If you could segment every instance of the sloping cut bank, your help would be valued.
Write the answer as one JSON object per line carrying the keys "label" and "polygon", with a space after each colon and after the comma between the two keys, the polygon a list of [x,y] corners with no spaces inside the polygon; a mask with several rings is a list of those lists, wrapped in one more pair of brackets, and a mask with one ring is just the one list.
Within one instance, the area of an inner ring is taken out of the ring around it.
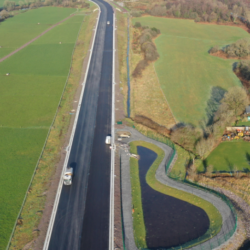
{"label": "sloping cut bank", "polygon": [[[156,152],[158,156],[149,170],[146,177],[147,182],[151,187],[157,191],[174,197],[192,204],[201,208],[206,212],[209,218],[210,224],[209,228],[203,236],[197,239],[175,248],[174,249],[186,248],[195,249],[213,249],[228,240],[235,230],[236,226],[236,220],[232,212],[226,203],[218,197],[208,192],[204,192],[203,190],[196,189],[191,186],[177,182],[167,177],[165,173],[165,165],[173,152],[173,150],[168,146],[150,139],[131,128],[127,128],[132,134],[129,142],[137,140],[141,140],[144,142],[136,142],[137,144],[148,148]],[[130,177],[130,169],[129,171],[130,157],[123,151],[121,151],[122,190],[122,194],[124,226],[125,243],[128,250],[137,249],[132,228],[133,228],[132,211]],[[143,236],[136,236],[136,238],[141,237]],[[133,214],[136,214],[135,209]]]}

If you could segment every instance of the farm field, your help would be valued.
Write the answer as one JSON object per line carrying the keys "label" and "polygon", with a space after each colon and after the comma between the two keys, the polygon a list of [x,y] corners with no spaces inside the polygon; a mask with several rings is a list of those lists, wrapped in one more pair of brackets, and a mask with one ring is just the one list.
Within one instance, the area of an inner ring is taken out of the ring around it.
{"label": "farm field", "polygon": [[[155,63],[155,67],[160,83],[162,89],[177,121],[197,125],[207,118],[206,112],[207,102],[210,98],[213,87],[219,87],[225,89],[241,84],[235,75],[232,70],[232,64],[235,60],[226,60],[209,55],[208,50],[215,45],[224,46],[239,39],[249,37],[248,33],[242,29],[235,27],[216,25],[212,25],[198,24],[191,20],[171,19],[146,16],[147,17],[133,18],[133,23],[140,22],[144,26],[155,27],[161,30],[161,35],[155,41],[160,57]],[[163,103],[166,100],[162,99]]]}
{"label": "farm field", "polygon": [[[73,8],[46,7],[41,7],[41,8],[29,10],[27,12],[18,14],[13,18],[9,18],[2,22],[1,21],[0,30],[1,37],[0,46],[1,46],[0,51],[0,58],[1,58],[18,48],[38,35],[53,25],[67,17],[77,10]],[[1,7],[1,1],[0,4]]]}
{"label": "farm field", "polygon": [[[0,207],[0,249],[5,249],[7,244],[18,213],[35,167],[45,141],[50,126],[54,116],[68,76],[72,54],[80,27],[84,17],[79,15],[71,18],[53,29],[30,45],[4,61],[0,65],[0,139],[0,171],[7,173],[0,176],[0,200],[2,205]],[[13,20],[20,16],[12,17]],[[9,76],[4,75],[8,72]]]}
{"label": "farm field", "polygon": [[[242,140],[236,141],[238,140],[234,140],[234,141],[223,142],[219,144],[219,146],[214,149],[211,153],[206,159],[205,161],[207,166],[211,165],[213,166],[213,170],[214,172],[218,171],[222,171],[233,172],[236,165],[238,171],[242,171],[247,169],[250,170],[250,143]],[[205,170],[203,165],[199,166],[198,171],[202,172]]]}

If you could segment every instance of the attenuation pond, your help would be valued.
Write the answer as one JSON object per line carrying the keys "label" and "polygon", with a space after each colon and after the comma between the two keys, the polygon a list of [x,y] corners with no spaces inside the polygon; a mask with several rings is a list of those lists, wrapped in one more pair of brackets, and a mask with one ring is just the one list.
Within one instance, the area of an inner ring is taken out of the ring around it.
{"label": "attenuation pond", "polygon": [[137,146],[137,151],[140,156],[138,164],[139,166],[139,175],[141,187],[142,207],[143,209],[144,221],[146,229],[146,242],[149,249],[169,248],[178,246],[200,237],[209,229],[209,219],[205,211],[200,208],[189,203],[156,191],[149,186],[146,181],[146,176],[147,172],[157,157],[157,154],[153,151],[141,146]]}

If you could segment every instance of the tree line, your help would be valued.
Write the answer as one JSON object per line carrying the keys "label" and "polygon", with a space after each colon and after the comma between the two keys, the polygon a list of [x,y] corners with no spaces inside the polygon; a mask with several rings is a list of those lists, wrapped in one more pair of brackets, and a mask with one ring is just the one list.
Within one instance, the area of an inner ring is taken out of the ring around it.
{"label": "tree line", "polygon": [[243,85],[244,85],[246,89],[250,90],[250,60],[242,60],[245,59],[249,59],[250,55],[250,39],[248,38],[244,38],[246,39],[241,39],[237,41],[222,48],[218,47],[220,46],[215,46],[210,49],[209,53],[217,55],[218,51],[224,55],[228,58],[242,59],[241,60],[241,61],[235,63],[234,66],[234,71],[238,77],[239,75],[243,81]]}
{"label": "tree line", "polygon": [[17,3],[13,1],[5,0],[4,4],[3,5],[3,9],[0,13],[0,21],[2,21],[11,16],[10,11],[23,9],[24,10],[28,9],[32,9],[44,6],[55,6],[70,7],[75,8],[73,7],[85,8],[89,8],[90,4],[85,2],[84,0],[76,1],[78,0],[72,0],[68,1],[62,0],[44,0],[46,1],[38,0],[21,0]]}
{"label": "tree line", "polygon": [[132,16],[139,16],[142,14],[149,14],[155,16],[163,16],[181,18],[193,19],[197,22],[224,22],[235,21],[239,17],[247,17],[247,6],[246,2],[242,1],[234,0],[177,0],[165,0],[167,1],[157,3],[157,0],[154,5],[150,4],[142,5],[134,5],[130,5],[132,8]]}
{"label": "tree line", "polygon": [[142,53],[144,58],[138,63],[132,74],[133,77],[137,77],[141,76],[143,70],[147,67],[148,63],[157,60],[159,57],[156,46],[155,45],[152,40],[154,38],[158,35],[160,34],[160,30],[154,27],[152,28],[147,27],[149,26],[142,26],[140,22],[136,22],[134,26],[135,30],[134,29],[133,35],[132,48],[134,53]]}
{"label": "tree line", "polygon": [[250,54],[250,39],[248,38],[244,38],[246,39],[241,39],[220,49],[219,46],[215,46],[212,48],[211,48],[209,52],[212,54],[216,53],[220,51],[224,53],[228,58],[234,58],[236,57],[242,59],[240,58],[245,58],[249,56]]}
{"label": "tree line", "polygon": [[224,95],[220,102],[218,108],[213,117],[212,124],[208,126],[204,126],[203,128],[198,128],[191,125],[183,125],[172,131],[170,136],[171,140],[181,146],[188,151],[203,159],[208,155],[219,142],[222,135],[226,127],[234,124],[245,111],[246,106],[249,104],[249,99],[246,90],[242,87],[237,86],[229,89]]}

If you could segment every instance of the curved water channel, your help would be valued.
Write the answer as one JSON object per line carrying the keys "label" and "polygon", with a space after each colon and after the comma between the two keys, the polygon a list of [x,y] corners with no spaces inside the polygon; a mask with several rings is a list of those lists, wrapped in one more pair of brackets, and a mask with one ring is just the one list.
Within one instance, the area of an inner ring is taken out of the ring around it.
{"label": "curved water channel", "polygon": [[169,248],[181,245],[187,242],[198,238],[204,234],[209,227],[209,219],[205,211],[198,207],[168,195],[156,191],[149,186],[146,181],[146,175],[149,168],[157,157],[156,153],[142,146],[138,146],[137,151],[140,156],[139,165],[139,175],[141,187],[142,206],[143,208],[144,219],[146,230],[146,241],[149,249]]}

